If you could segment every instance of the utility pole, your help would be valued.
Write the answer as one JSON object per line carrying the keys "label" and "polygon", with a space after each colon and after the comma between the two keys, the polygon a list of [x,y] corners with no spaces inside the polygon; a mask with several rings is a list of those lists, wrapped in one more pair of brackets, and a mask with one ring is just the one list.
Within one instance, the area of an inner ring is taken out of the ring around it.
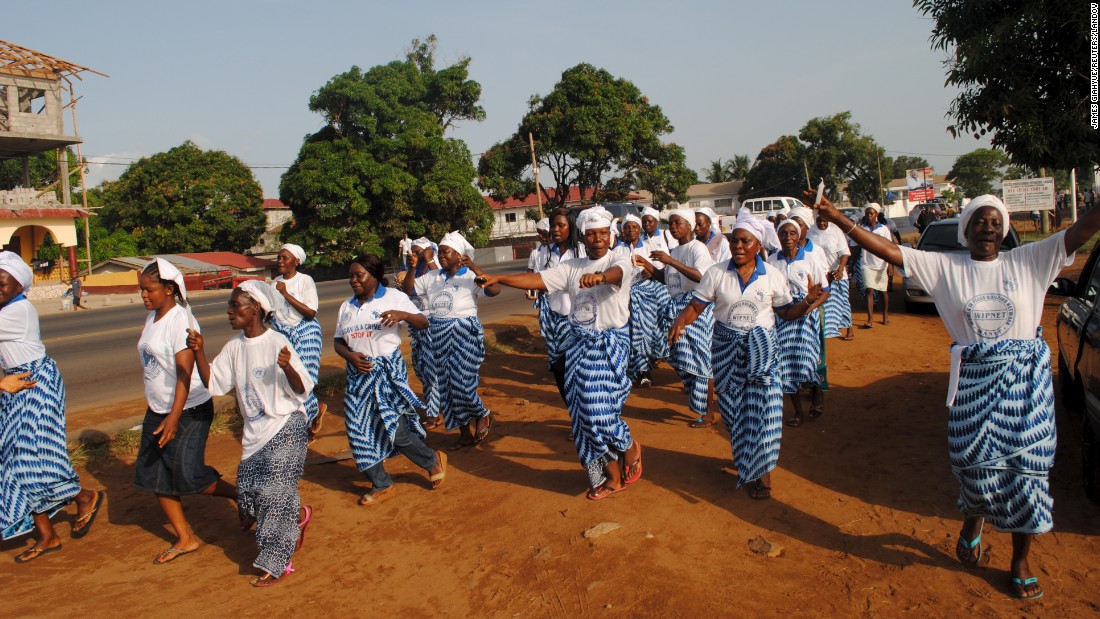
{"label": "utility pole", "polygon": [[541,188],[539,180],[539,168],[535,152],[533,140],[533,134],[529,131],[529,142],[532,159],[532,163],[538,203],[539,220],[544,219],[544,213],[541,194]]}

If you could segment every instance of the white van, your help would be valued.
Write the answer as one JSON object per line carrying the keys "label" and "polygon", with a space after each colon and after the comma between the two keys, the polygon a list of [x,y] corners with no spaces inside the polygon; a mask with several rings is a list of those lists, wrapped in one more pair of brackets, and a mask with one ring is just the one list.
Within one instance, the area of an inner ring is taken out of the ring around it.
{"label": "white van", "polygon": [[747,208],[751,211],[753,215],[759,218],[766,218],[768,214],[774,211],[784,211],[805,205],[797,199],[792,197],[781,196],[779,197],[770,197],[749,199],[742,202],[742,207]]}

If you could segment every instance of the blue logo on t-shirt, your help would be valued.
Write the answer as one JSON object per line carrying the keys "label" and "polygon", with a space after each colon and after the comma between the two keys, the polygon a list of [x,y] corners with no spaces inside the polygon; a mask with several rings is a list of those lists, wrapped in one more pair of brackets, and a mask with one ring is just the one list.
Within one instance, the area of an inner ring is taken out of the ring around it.
{"label": "blue logo on t-shirt", "polygon": [[262,400],[252,385],[248,384],[240,391],[240,398],[244,409],[242,413],[248,421],[254,421],[262,418],[265,414]]}
{"label": "blue logo on t-shirt", "polygon": [[584,326],[594,326],[597,315],[597,298],[594,292],[588,291],[578,293],[574,300],[571,316],[572,321],[575,325]]}
{"label": "blue logo on t-shirt", "polygon": [[139,352],[143,368],[143,372],[145,380],[151,380],[157,377],[162,371],[161,365],[157,362],[151,348],[148,344],[142,344],[139,348]]}
{"label": "blue logo on t-shirt", "polygon": [[969,300],[964,309],[964,315],[968,324],[981,338],[993,340],[997,339],[1006,333],[1014,322],[1016,309],[1012,301],[1003,295],[995,293],[989,293],[976,296]]}
{"label": "blue logo on t-shirt", "polygon": [[431,314],[438,316],[444,316],[450,314],[454,305],[454,299],[451,293],[445,291],[441,291],[433,298],[431,306]]}

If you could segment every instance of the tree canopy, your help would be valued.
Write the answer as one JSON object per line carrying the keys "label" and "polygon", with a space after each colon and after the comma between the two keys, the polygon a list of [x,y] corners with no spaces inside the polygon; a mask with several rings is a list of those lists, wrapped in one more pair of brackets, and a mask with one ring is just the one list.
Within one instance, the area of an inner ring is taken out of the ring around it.
{"label": "tree canopy", "polygon": [[971,198],[981,195],[993,193],[993,181],[1001,179],[1004,175],[1005,169],[1011,162],[1009,157],[1001,150],[980,148],[958,157],[947,176],[964,195]]}
{"label": "tree canopy", "polygon": [[850,112],[842,112],[831,116],[811,119],[799,131],[798,137],[784,136],[761,151],[749,172],[741,194],[747,198],[769,196],[788,196],[799,197],[807,185],[806,170],[808,166],[811,184],[815,187],[819,178],[825,179],[828,195],[835,198],[841,185],[846,185],[849,198],[857,205],[882,199],[877,164],[884,153],[871,136],[863,134],[859,124],[852,122]]}
{"label": "tree canopy", "polygon": [[1078,0],[1012,0],[997,2],[960,2],[956,0],[914,0],[913,6],[933,19],[932,47],[946,52],[947,84],[961,88],[948,111],[955,124],[948,128],[952,135],[972,134],[977,138],[990,132],[992,144],[1008,153],[1015,163],[1037,169],[1045,166],[1067,169],[1088,166],[1100,160],[1100,141],[1090,126],[1089,3]]}
{"label": "tree canopy", "polygon": [[925,168],[930,167],[929,163],[924,157],[903,155],[893,159],[887,158],[883,158],[882,162],[884,178],[884,183],[894,179],[905,178],[908,170]]}
{"label": "tree canopy", "polygon": [[539,169],[549,171],[550,181],[543,183],[544,201],[551,208],[564,205],[568,191],[546,191],[545,184],[561,188],[576,187],[595,202],[622,199],[632,190],[651,190],[657,204],[686,200],[687,188],[698,181],[696,173],[686,166],[683,147],[660,140],[674,128],[659,106],[653,105],[632,82],[612,75],[606,70],[582,63],[563,72],[561,79],[546,96],[531,96],[528,111],[511,137],[496,144],[483,154],[478,164],[479,186],[497,199],[521,198],[534,192],[528,134],[533,134]]}
{"label": "tree canopy", "polygon": [[[28,165],[30,173],[30,187],[41,189],[56,181],[58,176],[58,169],[56,151],[47,151],[28,157]],[[0,190],[10,190],[24,185],[24,170],[22,157],[15,157],[6,159],[0,159]],[[65,148],[68,159],[70,173],[77,171],[78,161],[71,149]],[[79,188],[79,176],[73,175],[75,188]]]}
{"label": "tree canopy", "polygon": [[128,231],[142,253],[167,253],[217,251],[242,251],[254,245],[264,229],[265,219],[262,209],[262,190],[249,168],[240,160],[222,151],[204,151],[188,140],[182,145],[134,162],[116,181],[104,183],[101,190],[103,203],[99,216],[105,229]]}
{"label": "tree canopy", "polygon": [[745,179],[752,165],[751,160],[747,155],[736,155],[732,158],[724,161],[720,159],[711,161],[707,167],[702,169],[705,182],[712,183],[730,182]]}
{"label": "tree canopy", "polygon": [[423,235],[438,239],[451,230],[460,230],[474,245],[486,241],[492,226],[492,210],[473,184],[477,174],[464,141],[444,136],[447,129],[462,120],[482,121],[486,113],[477,103],[482,87],[468,77],[469,58],[460,59],[455,65],[438,70],[434,68],[435,37],[424,41],[415,40],[406,58],[363,71],[356,66],[332,78],[310,98],[309,109],[322,115],[327,124],[315,134],[306,137],[297,158],[280,182],[280,198],[294,213],[294,223],[283,228],[282,238],[301,245],[324,266],[344,265],[364,250],[384,256],[395,254],[397,241],[406,232],[411,238]]}

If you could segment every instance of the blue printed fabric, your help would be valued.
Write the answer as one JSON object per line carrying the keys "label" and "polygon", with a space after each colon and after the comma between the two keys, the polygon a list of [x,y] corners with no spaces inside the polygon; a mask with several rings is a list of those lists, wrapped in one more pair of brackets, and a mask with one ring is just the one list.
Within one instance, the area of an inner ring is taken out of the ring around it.
{"label": "blue printed fabric", "polygon": [[842,335],[840,330],[852,327],[852,312],[849,294],[850,286],[848,278],[832,282],[830,295],[823,305],[824,311],[824,333],[826,338],[838,337]]}
{"label": "blue printed fabric", "polygon": [[567,317],[552,311],[547,294],[542,294],[535,300],[535,305],[538,310],[539,325],[540,333],[546,345],[548,365],[552,368],[554,362],[560,358],[565,352],[564,346],[572,327]]}
{"label": "blue printed fabric", "polygon": [[819,385],[821,381],[817,366],[822,359],[822,350],[820,328],[820,307],[793,321],[787,321],[777,317],[776,324],[776,332],[779,348],[778,358],[783,392],[790,394],[797,393],[800,387],[810,385]]}
{"label": "blue printed fabric", "polygon": [[778,341],[774,330],[758,326],[748,331],[738,331],[718,322],[714,330],[713,355],[715,363],[715,390],[723,420],[730,433],[733,458],[738,474],[738,487],[759,479],[777,466],[782,430],[783,396],[778,365]]}
{"label": "blue printed fabric", "polygon": [[66,448],[65,389],[59,370],[51,358],[44,357],[25,365],[9,369],[6,374],[31,372],[29,379],[37,381],[37,387],[12,394],[0,392],[0,501],[0,538],[7,539],[23,535],[33,530],[33,513],[48,513],[52,515],[65,506],[80,492],[79,478],[73,468]]}
{"label": "blue printed fabric", "polygon": [[1057,442],[1050,351],[1044,340],[1038,336],[1035,340],[1010,340],[970,345],[963,349],[958,389],[954,404],[950,409],[948,428],[952,470],[961,483],[958,506],[967,516],[983,516],[1000,531],[1037,534],[1051,530],[1053,502],[1049,489],[1048,475],[1052,466]]}
{"label": "blue printed fabric", "polygon": [[628,427],[621,417],[622,410],[631,388],[627,372],[629,333],[627,328],[600,331],[575,327],[566,343],[565,352],[565,369],[566,403],[570,414],[575,444],[580,461],[588,474],[591,488],[597,488],[606,480],[604,470],[606,465],[617,460],[629,448],[633,441]]}
{"label": "blue printed fabric", "polygon": [[[693,323],[687,327],[686,331],[671,347],[669,353],[669,362],[680,377],[688,391],[690,409],[694,414],[703,415],[707,410],[707,395],[709,382],[712,375],[711,352],[711,342],[715,322],[712,305],[708,305]],[[671,298],[667,315],[670,325],[690,302],[692,298],[691,292]]]}
{"label": "blue printed fabric", "polygon": [[423,440],[427,435],[416,416],[416,409],[424,406],[409,387],[406,364],[399,350],[394,350],[389,356],[367,358],[373,365],[371,372],[359,373],[351,363],[346,366],[347,386],[344,401],[345,419],[349,444],[358,469],[362,472],[397,453],[395,441],[401,415],[406,415],[409,430]]}
{"label": "blue printed fabric", "polygon": [[477,391],[480,379],[479,371],[485,357],[485,350],[482,325],[476,316],[451,319],[429,317],[429,330],[435,373],[432,388],[428,396],[427,414],[431,417],[442,416],[448,430],[455,430],[489,414]]}
{"label": "blue printed fabric", "polygon": [[415,329],[409,328],[412,367],[422,385],[423,401],[428,400],[434,377],[434,370],[433,353],[431,345],[431,338],[429,329]]}
{"label": "blue printed fabric", "polygon": [[[286,336],[316,385],[319,377],[323,339],[320,324],[316,318],[302,321],[292,327],[287,327],[274,320],[272,326],[274,330]],[[309,421],[313,421],[319,412],[319,402],[315,393],[311,392],[305,404],[305,408]]]}
{"label": "blue printed fabric", "polygon": [[631,287],[629,308],[630,314],[629,326],[631,341],[629,367],[629,377],[635,381],[642,375],[651,371],[656,361],[668,357],[668,347],[667,340],[670,323],[667,309],[671,302],[666,286],[652,279],[637,278]]}
{"label": "blue printed fabric", "polygon": [[256,520],[256,538],[259,554],[252,565],[278,578],[289,565],[298,539],[299,529],[300,497],[298,493],[298,483],[303,473],[307,447],[307,423],[303,414],[293,413],[280,431],[258,451],[241,462],[237,471],[238,509],[241,522]]}

